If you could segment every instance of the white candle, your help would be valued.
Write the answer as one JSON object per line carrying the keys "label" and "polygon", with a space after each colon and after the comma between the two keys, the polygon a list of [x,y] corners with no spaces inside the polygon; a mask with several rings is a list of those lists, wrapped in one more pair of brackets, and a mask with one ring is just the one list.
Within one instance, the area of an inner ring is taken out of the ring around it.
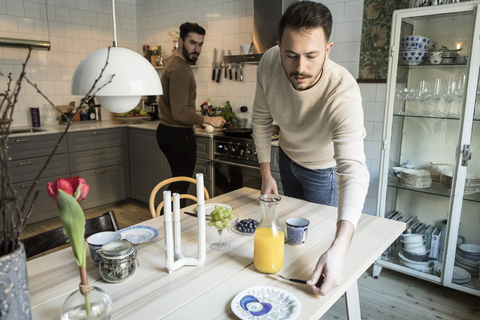
{"label": "white candle", "polygon": [[169,190],[163,192],[164,204],[164,221],[167,222],[172,222],[171,202],[171,191],[167,191]]}
{"label": "white candle", "polygon": [[197,194],[197,201],[198,205],[204,205],[205,203],[204,189],[204,185],[203,174],[199,173],[197,175],[196,173],[197,186],[196,184]]}

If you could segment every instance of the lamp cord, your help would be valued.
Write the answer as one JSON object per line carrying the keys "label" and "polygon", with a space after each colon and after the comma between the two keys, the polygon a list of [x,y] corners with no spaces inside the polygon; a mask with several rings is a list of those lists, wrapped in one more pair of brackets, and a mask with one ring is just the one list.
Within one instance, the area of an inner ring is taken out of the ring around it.
{"label": "lamp cord", "polygon": [[115,8],[115,2],[116,1],[112,0],[112,6],[113,24],[113,34],[114,38],[113,43],[113,47],[117,47],[117,43],[116,28]]}

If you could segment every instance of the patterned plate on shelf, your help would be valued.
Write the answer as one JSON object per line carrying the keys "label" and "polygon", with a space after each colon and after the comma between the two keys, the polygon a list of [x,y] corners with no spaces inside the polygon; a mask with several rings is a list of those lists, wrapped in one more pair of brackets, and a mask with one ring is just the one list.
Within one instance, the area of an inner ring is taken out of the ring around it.
{"label": "patterned plate on shelf", "polygon": [[299,316],[301,309],[301,303],[296,296],[284,290],[268,286],[255,286],[244,290],[237,294],[232,300],[231,307],[236,316],[243,320],[258,320],[256,319],[268,320],[295,319]]}

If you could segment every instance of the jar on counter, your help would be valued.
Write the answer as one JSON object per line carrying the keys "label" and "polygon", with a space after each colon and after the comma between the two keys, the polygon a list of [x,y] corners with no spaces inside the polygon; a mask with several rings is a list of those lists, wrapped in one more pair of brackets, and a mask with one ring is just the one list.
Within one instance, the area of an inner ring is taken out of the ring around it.
{"label": "jar on counter", "polygon": [[137,249],[133,244],[125,240],[121,240],[117,241],[112,241],[103,245],[97,252],[97,256],[100,261],[99,266],[100,274],[105,281],[113,283],[123,282],[131,277],[134,273],[138,265],[137,254]]}

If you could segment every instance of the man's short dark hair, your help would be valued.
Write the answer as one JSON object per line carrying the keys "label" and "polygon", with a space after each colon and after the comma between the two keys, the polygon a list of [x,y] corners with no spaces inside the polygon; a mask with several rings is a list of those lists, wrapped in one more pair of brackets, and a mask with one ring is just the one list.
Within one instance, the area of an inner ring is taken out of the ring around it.
{"label": "man's short dark hair", "polygon": [[290,5],[282,16],[279,22],[278,29],[279,36],[281,41],[284,30],[288,27],[296,30],[307,29],[323,28],[326,40],[329,40],[331,33],[333,20],[330,10],[323,4],[310,1],[299,1]]}
{"label": "man's short dark hair", "polygon": [[180,27],[180,37],[184,42],[189,33],[192,33],[190,32],[196,33],[200,35],[204,35],[206,34],[205,29],[196,23],[184,22]]}

